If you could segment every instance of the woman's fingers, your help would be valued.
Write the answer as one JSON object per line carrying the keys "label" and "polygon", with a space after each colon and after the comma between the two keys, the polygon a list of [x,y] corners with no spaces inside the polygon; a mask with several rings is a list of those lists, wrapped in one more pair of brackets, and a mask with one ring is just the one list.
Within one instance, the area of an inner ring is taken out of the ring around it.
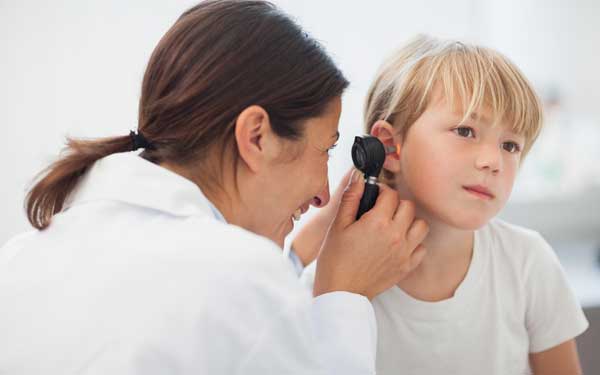
{"label": "woman's fingers", "polygon": [[419,244],[412,253],[409,260],[409,272],[411,272],[418,267],[421,262],[425,256],[426,254],[426,249],[423,245]]}
{"label": "woman's fingers", "polygon": [[[377,217],[382,220],[386,220],[386,219],[391,221],[397,208],[398,202],[398,193],[394,190],[386,185],[382,184],[379,184],[379,193],[375,204],[373,208],[369,211],[368,211],[363,215],[368,216],[366,215]],[[369,215],[370,212],[373,212],[373,214]]]}
{"label": "woman's fingers", "polygon": [[429,226],[424,220],[420,219],[415,219],[412,223],[410,227],[407,232],[407,237],[406,235],[407,240],[410,245],[416,246],[422,242],[423,242],[429,231]]}
{"label": "woman's fingers", "polygon": [[398,206],[393,219],[399,231],[406,233],[411,226],[414,220],[415,212],[415,207],[412,201],[405,200],[401,200],[398,204]]}

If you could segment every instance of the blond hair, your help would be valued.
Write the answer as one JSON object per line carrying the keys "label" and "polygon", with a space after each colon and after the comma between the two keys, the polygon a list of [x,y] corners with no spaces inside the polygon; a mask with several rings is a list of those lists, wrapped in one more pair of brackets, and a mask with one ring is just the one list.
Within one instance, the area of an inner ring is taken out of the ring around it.
{"label": "blond hair", "polygon": [[[527,154],[538,135],[542,125],[542,110],[540,101],[532,86],[516,66],[508,59],[497,51],[484,47],[451,40],[440,40],[423,35],[419,35],[385,61],[380,68],[366,98],[364,120],[367,134],[377,120],[385,120],[393,124],[395,130],[404,135],[410,126],[422,115],[432,98],[433,89],[438,86],[453,109],[458,105],[462,106],[463,120],[483,109],[490,110],[495,123],[502,121],[508,123],[512,131],[525,136],[525,144],[522,151],[522,159]],[[391,175],[387,171],[383,176],[391,182]]]}

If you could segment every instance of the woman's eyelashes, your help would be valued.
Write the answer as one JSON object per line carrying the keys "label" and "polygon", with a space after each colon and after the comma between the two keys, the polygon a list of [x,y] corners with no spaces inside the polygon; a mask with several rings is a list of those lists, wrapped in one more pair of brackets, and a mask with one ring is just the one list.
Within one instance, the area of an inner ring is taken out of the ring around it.
{"label": "woman's eyelashes", "polygon": [[[475,138],[476,136],[475,129],[469,126],[461,125],[451,130],[460,137],[467,138]],[[517,153],[521,151],[521,146],[518,142],[512,141],[506,141],[501,144],[502,149],[510,153]]]}
{"label": "woman's eyelashes", "polygon": [[329,159],[331,157],[333,153],[333,148],[334,150],[337,145],[337,143],[334,144],[330,147],[327,149],[327,154]]}

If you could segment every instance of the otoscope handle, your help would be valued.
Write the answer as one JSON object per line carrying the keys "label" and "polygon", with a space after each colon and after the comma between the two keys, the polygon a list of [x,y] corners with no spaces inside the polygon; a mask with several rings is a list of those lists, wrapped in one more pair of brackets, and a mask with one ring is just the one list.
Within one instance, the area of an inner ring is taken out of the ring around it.
{"label": "otoscope handle", "polygon": [[372,208],[375,204],[379,191],[379,186],[375,183],[366,183],[363,195],[360,202],[358,211],[356,219],[358,220],[363,214]]}

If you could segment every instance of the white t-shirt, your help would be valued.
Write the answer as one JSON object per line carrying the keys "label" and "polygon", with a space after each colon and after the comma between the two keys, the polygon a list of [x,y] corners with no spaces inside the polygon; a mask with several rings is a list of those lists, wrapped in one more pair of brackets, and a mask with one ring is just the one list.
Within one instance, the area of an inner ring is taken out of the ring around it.
{"label": "white t-shirt", "polygon": [[[565,275],[553,250],[538,233],[495,219],[486,226],[475,232],[473,256],[466,276],[452,298],[437,302],[427,302],[415,299],[398,287],[394,287],[376,297],[373,301],[378,326],[377,371],[379,375],[399,374],[406,375],[446,374],[475,375],[495,375],[530,374],[528,354],[547,350],[583,333],[589,325],[567,281]],[[308,269],[303,276],[310,285],[314,271]]]}

